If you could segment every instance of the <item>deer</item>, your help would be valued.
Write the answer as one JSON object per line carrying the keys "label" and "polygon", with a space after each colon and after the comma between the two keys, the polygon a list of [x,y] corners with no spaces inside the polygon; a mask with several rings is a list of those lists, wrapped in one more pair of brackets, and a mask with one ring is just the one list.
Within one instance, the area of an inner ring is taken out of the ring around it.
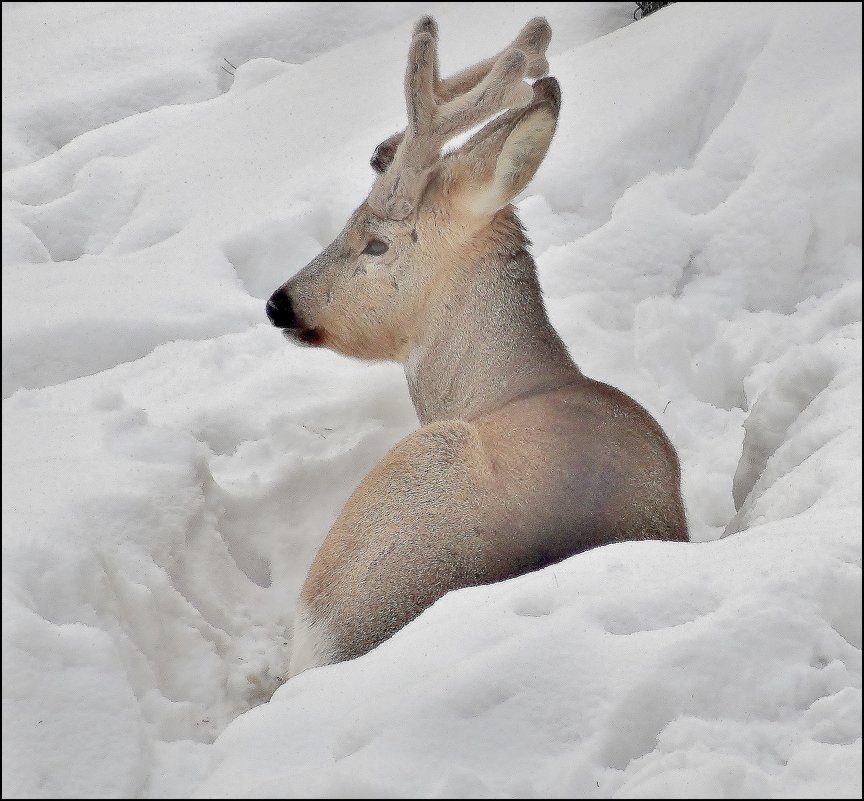
{"label": "deer", "polygon": [[[556,129],[561,102],[559,83],[547,74],[546,50],[552,35],[546,18],[531,19],[507,49],[444,80],[439,77],[436,22],[425,16],[414,25],[404,83],[408,125],[378,145],[370,162],[377,176],[369,194],[331,244],[272,294],[265,314],[291,343],[326,348],[362,360],[391,360],[402,364],[420,427],[393,446],[350,495],[310,566],[296,607],[288,675],[362,656],[386,640],[451,590],[508,580],[599,546],[631,540],[689,541],[675,448],[650,413],[622,391],[582,374],[547,316],[530,243],[512,205],[545,158]],[[443,154],[445,144],[481,125],[464,143]]]}

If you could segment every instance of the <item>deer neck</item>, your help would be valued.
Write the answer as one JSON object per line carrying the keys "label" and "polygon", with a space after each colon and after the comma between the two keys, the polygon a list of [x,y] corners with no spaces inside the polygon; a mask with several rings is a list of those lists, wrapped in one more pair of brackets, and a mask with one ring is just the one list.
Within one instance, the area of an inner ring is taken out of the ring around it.
{"label": "deer neck", "polygon": [[444,419],[471,419],[504,406],[514,399],[557,389],[580,380],[581,375],[546,314],[533,260],[526,250],[521,249],[515,254],[484,259],[466,269],[449,271],[443,294],[428,301],[422,330],[405,362],[405,371],[412,400],[422,425]]}

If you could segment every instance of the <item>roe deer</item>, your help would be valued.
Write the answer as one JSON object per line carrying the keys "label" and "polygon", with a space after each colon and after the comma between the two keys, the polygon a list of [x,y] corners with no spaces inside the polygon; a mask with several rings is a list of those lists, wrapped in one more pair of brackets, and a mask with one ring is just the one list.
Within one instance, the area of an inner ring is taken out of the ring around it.
{"label": "roe deer", "polygon": [[[528,241],[510,202],[530,181],[550,147],[560,108],[559,84],[551,76],[526,84],[548,72],[545,51],[552,34],[545,18],[531,20],[507,50],[446,80],[438,79],[436,24],[427,16],[415,25],[405,80],[408,128],[378,145],[371,165],[380,173],[370,193],[332,244],[271,296],[265,311],[290,341],[329,348],[357,358],[401,361],[421,427],[394,446],[353,492],[317,554],[303,586],[295,620],[290,673],[359,656],[380,644],[450,590],[507,579],[600,545],[632,539],[688,540],[678,460],[672,445],[649,413],[621,391],[582,375],[547,318]],[[441,156],[444,143],[502,111],[459,148]]]}

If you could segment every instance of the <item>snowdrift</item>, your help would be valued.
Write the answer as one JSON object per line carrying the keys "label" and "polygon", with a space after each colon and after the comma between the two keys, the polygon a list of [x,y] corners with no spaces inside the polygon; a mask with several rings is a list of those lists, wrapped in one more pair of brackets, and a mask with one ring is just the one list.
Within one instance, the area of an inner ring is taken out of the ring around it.
{"label": "snowdrift", "polygon": [[[861,797],[861,7],[857,4],[676,4],[634,24],[631,4],[5,4],[3,18],[3,795],[23,797],[467,797],[752,796]],[[417,425],[401,370],[290,346],[265,322],[264,299],[332,239],[374,180],[367,161],[377,143],[403,125],[401,75],[412,21],[423,12],[439,19],[444,72],[496,51],[533,15],[546,14],[554,30],[549,62],[564,91],[561,119],[549,156],[518,206],[531,237],[551,317],[584,373],[630,392],[660,421],[680,452],[692,544],[628,543],[602,548],[509,582],[451,593],[377,650],[355,661],[308,672],[283,684],[294,600],[315,550],[353,487],[386,450]]]}

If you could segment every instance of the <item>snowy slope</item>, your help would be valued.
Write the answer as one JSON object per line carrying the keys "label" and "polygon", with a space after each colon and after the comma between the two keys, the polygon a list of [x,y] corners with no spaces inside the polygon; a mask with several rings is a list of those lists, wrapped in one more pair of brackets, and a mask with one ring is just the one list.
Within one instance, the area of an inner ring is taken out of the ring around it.
{"label": "snowy slope", "polygon": [[[676,4],[634,24],[631,3],[595,4],[3,4],[3,795],[32,797],[581,796],[861,796],[861,9],[859,4]],[[401,75],[412,20],[428,10],[439,20],[445,72],[497,50],[533,15],[545,14],[553,27],[550,67],[562,85],[564,104],[552,151],[521,202],[552,318],[584,372],[631,393],[659,419],[680,452],[693,544],[628,543],[602,548],[510,582],[451,593],[379,649],[353,662],[307,672],[283,685],[294,600],[315,550],[353,487],[390,446],[417,425],[401,369],[289,346],[264,320],[263,299],[329,242],[372,184],[368,158],[377,143],[402,125]]]}

